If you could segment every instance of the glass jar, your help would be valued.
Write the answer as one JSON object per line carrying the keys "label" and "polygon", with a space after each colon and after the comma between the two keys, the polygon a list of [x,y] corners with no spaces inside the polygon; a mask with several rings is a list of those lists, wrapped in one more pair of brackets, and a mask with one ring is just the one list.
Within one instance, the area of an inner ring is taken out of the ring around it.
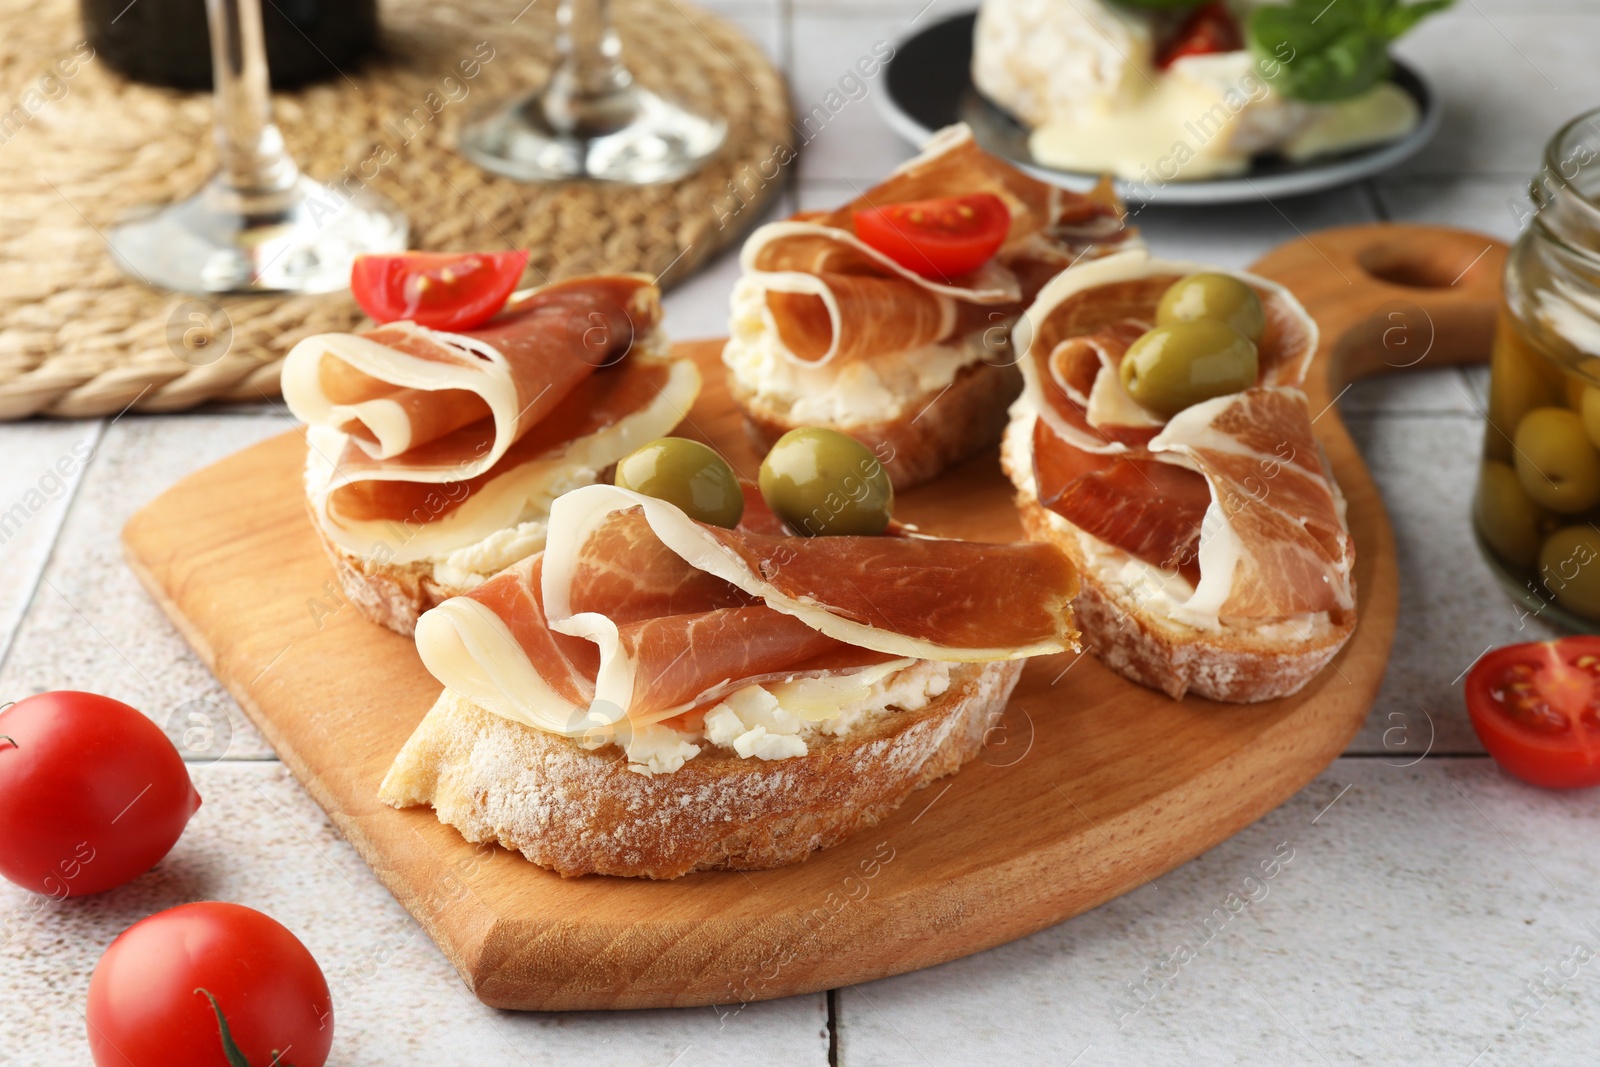
{"label": "glass jar", "polygon": [[1472,517],[1480,548],[1507,589],[1533,613],[1575,629],[1600,633],[1600,110],[1579,116],[1560,130],[1547,146],[1543,168],[1530,184],[1534,215],[1508,255],[1504,278],[1504,299],[1493,344],[1483,458]]}

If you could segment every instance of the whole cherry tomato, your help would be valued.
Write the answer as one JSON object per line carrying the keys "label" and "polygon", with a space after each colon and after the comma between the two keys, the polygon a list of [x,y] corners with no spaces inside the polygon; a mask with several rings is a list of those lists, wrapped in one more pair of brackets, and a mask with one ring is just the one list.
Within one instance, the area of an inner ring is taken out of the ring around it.
{"label": "whole cherry tomato", "polygon": [[202,902],[172,908],[139,921],[116,938],[103,955],[91,979],[86,1010],[88,1037],[96,1067],[323,1067],[333,1040],[333,1015],[328,985],[312,954],[286,927],[259,911],[234,903]]}
{"label": "whole cherry tomato", "polygon": [[29,890],[60,898],[96,893],[124,884],[151,868],[168,853],[201,803],[178,751],[160,728],[134,708],[110,698],[82,692],[60,691],[28,697],[0,712],[0,875]]}
{"label": "whole cherry tomato", "polygon": [[1509,773],[1532,784],[1552,788],[1574,788],[1600,785],[1600,637],[1580,636],[1551,641],[1512,645],[1489,652],[1470,669],[1465,682],[1466,703],[1474,729],[1491,756]]}

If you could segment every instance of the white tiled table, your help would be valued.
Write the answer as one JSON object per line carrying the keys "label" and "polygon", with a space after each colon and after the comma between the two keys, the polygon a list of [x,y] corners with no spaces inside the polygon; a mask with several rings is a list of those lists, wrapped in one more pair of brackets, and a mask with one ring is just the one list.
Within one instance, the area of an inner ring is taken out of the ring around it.
{"label": "white tiled table", "polygon": [[[1510,782],[1483,755],[1464,716],[1457,676],[1485,646],[1544,635],[1533,623],[1523,630],[1472,548],[1466,518],[1477,440],[1481,375],[1426,371],[1354,387],[1340,406],[1387,500],[1400,546],[1403,603],[1393,659],[1372,719],[1341,760],[1275,813],[1193,862],[1087,915],[991,952],[867,986],[749,1006],[733,1016],[702,1010],[526,1015],[484,1009],[330,825],[141,591],[120,561],[116,534],[130,513],[180,476],[286,427],[274,410],[0,427],[0,505],[15,502],[78,440],[96,446],[94,462],[0,549],[0,694],[80,687],[120,697],[162,720],[190,700],[211,700],[230,714],[234,735],[226,759],[193,770],[206,803],[171,856],[134,885],[98,898],[46,906],[0,883],[0,1064],[87,1064],[80,1009],[89,974],[105,943],[136,918],[186,899],[225,898],[264,908],[301,933],[335,986],[337,1064],[408,1067],[426,1063],[642,1065],[952,1065],[982,1062],[1112,1064],[1264,1062],[1482,1064],[1595,1062],[1600,1042],[1600,963],[1550,985],[1537,1015],[1519,1027],[1512,1000],[1549,976],[1580,939],[1600,951],[1600,793],[1553,795]],[[1442,221],[1512,237],[1522,190],[1547,136],[1563,118],[1600,102],[1600,4],[1592,0],[1462,0],[1457,10],[1429,22],[1400,49],[1434,78],[1447,121],[1435,144],[1391,177],[1311,198],[1214,209],[1149,210],[1138,219],[1153,246],[1173,255],[1241,265],[1300,230],[1384,218]],[[722,4],[790,73],[803,112],[874,42],[901,36],[925,0],[724,0]],[[805,155],[782,207],[835,203],[908,155],[864,100],[833,118]],[[668,298],[670,329],[680,338],[719,334],[735,265],[727,255]],[[1208,936],[1201,922],[1276,848],[1294,853],[1267,896]],[[1175,977],[1150,978],[1180,940],[1205,943]],[[954,9],[936,0],[923,21]]]}

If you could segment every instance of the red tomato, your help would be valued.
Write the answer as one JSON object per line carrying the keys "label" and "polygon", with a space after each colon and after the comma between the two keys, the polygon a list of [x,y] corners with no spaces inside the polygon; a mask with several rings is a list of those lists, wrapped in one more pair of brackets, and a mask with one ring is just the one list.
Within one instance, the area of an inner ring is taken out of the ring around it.
{"label": "red tomato", "polygon": [[96,694],[62,691],[27,697],[0,713],[0,875],[29,890],[59,898],[97,893],[123,884],[150,869],[170,851],[201,802],[178,751],[159,727],[131,706]]}
{"label": "red tomato", "polygon": [[482,325],[502,309],[526,267],[527,252],[448,254],[409,252],[400,254],[366,255],[357,257],[352,268],[351,292],[361,309],[379,323],[408,320],[430,328],[457,332]]}
{"label": "red tomato", "polygon": [[1466,702],[1473,726],[1488,752],[1507,772],[1531,784],[1552,788],[1578,788],[1600,785],[1600,637],[1580,636],[1553,641],[1511,645],[1488,653],[1471,668],[1465,683]]}
{"label": "red tomato", "polygon": [[1004,202],[993,194],[984,193],[893,204],[854,213],[856,233],[865,243],[907,269],[927,278],[946,280],[972,272],[992,258],[1004,242],[1010,228],[1010,214]]}
{"label": "red tomato", "polygon": [[1181,57],[1233,51],[1243,48],[1242,34],[1236,21],[1222,2],[1211,2],[1196,8],[1181,25],[1175,37],[1162,49],[1158,59],[1158,66],[1164,70]]}
{"label": "red tomato", "polygon": [[226,1053],[219,1012],[243,1062],[256,1067],[272,1064],[323,1067],[333,1039],[332,1005],[327,983],[314,958],[294,934],[269,916],[236,903],[202,902],[175,907],[141,920],[118,936],[105,951],[92,976],[85,1010],[90,1047],[96,1067],[225,1067],[237,1061]]}

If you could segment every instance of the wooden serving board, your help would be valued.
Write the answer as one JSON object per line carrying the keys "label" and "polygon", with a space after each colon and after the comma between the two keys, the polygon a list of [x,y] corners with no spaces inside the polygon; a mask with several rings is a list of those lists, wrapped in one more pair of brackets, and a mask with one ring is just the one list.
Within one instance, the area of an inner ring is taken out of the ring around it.
{"label": "wooden serving board", "polygon": [[[1428,366],[1486,358],[1504,247],[1476,234],[1414,227],[1366,226],[1320,233],[1267,255],[1259,270],[1290,285],[1323,325],[1323,340],[1308,388],[1318,431],[1346,496],[1356,545],[1360,622],[1346,650],[1298,696],[1243,707],[1169,698],[1126,682],[1086,655],[1033,660],[984,756],[917,795],[884,823],[795,867],[760,873],[705,873],[663,883],[593,876],[565,881],[500,848],[471,846],[427,810],[395,811],[376,801],[379,779],[439,691],[407,640],[366,622],[343,603],[305,514],[299,480],[305,444],[296,432],[268,441],[188,477],[136,515],[123,533],[127,557],[144,584],[386,886],[418,918],[484,1003],[523,1010],[734,1004],[861,982],[938,963],[1017,938],[1087,910],[1175,867],[1233,834],[1296,792],[1339,754],[1362,721],[1380,685],[1397,613],[1397,576],[1393,538],[1379,496],[1331,402],[1347,378],[1402,365]],[[1009,489],[991,452],[901,500],[896,514],[936,533],[998,541],[1020,536]],[[749,477],[758,466],[722,384],[716,341],[680,345],[704,367],[708,387],[683,431],[713,441]]]}

